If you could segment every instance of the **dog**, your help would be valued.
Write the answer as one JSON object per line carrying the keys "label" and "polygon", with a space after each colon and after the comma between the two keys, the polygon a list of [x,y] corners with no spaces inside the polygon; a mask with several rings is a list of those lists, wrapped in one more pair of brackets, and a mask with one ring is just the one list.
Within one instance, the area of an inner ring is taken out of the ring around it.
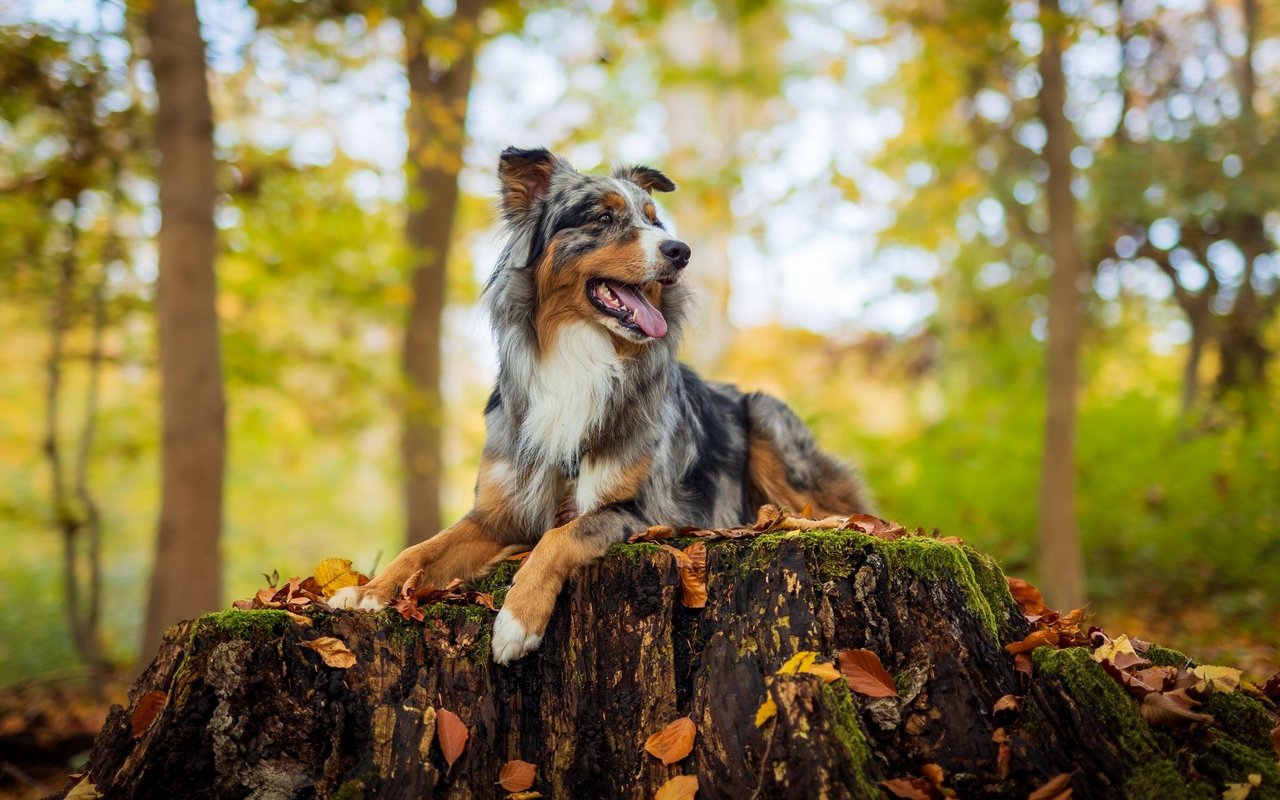
{"label": "dog", "polygon": [[394,599],[403,583],[421,569],[420,585],[479,577],[512,553],[532,547],[493,624],[492,657],[504,665],[538,648],[560,592],[568,578],[634,532],[656,524],[728,527],[754,522],[758,505],[768,502],[798,510],[809,505],[818,516],[872,512],[867,492],[853,469],[819,449],[810,431],[789,407],[771,396],[704,381],[675,358],[692,296],[681,277],[691,257],[690,247],[669,234],[651,194],[676,189],[669,177],[648,166],[621,167],[610,176],[585,175],[548,150],[507,148],[500,157],[501,210],[505,223],[505,246],[482,294],[495,332],[499,362],[496,384],[485,408],[486,436],[472,509],[457,524],[405,550],[367,585],[342,589],[329,601],[336,607],[378,610]]}

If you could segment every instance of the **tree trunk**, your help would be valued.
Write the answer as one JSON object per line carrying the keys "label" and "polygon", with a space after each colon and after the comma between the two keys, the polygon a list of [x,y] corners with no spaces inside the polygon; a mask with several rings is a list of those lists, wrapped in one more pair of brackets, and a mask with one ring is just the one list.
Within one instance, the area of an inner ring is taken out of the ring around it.
{"label": "tree trunk", "polygon": [[1065,39],[1064,20],[1056,0],[1041,0],[1040,7],[1044,42],[1040,62],[1042,88],[1039,99],[1039,113],[1047,133],[1044,155],[1049,169],[1047,191],[1050,244],[1053,268],[1049,283],[1047,363],[1047,415],[1039,510],[1039,576],[1046,599],[1057,607],[1076,608],[1083,605],[1085,597],[1082,563],[1076,517],[1075,433],[1080,327],[1078,278],[1085,272],[1076,235],[1076,203],[1071,186],[1073,174],[1070,156],[1074,135],[1065,113],[1066,89],[1062,60]]}
{"label": "tree trunk", "polygon": [[441,530],[440,495],[442,460],[441,330],[446,290],[446,274],[465,136],[465,116],[479,38],[477,21],[485,0],[459,0],[447,30],[459,54],[443,68],[431,46],[442,39],[432,24],[439,25],[419,3],[407,3],[402,17],[409,99],[406,121],[408,140],[406,167],[409,187],[406,232],[410,253],[412,299],[404,339],[403,364],[406,379],[402,442],[407,544],[423,541]]}
{"label": "tree trunk", "polygon": [[153,0],[144,14],[158,99],[156,136],[160,154],[158,199],[163,221],[159,234],[159,278],[156,304],[163,415],[162,494],[155,563],[144,628],[143,653],[154,652],[167,626],[219,606],[221,572],[219,552],[225,448],[225,414],[216,309],[214,202],[216,197],[212,115],[205,70],[205,57],[194,0]]}
{"label": "tree trunk", "polygon": [[[778,533],[707,545],[707,606],[694,610],[681,604],[681,578],[671,555],[652,544],[622,545],[571,581],[561,596],[540,651],[509,667],[494,666],[488,651],[493,612],[479,605],[428,607],[425,622],[407,622],[394,613],[309,611],[311,624],[301,625],[280,611],[228,611],[171,629],[156,659],[131,691],[130,708],[113,708],[88,761],[87,776],[111,798],[506,797],[495,784],[504,763],[517,758],[537,765],[536,791],[549,798],[650,798],[672,775],[697,775],[700,798],[876,798],[878,780],[919,774],[924,764],[939,764],[959,797],[1022,798],[1057,773],[1072,772],[1076,798],[1194,797],[1262,769],[1266,791],[1279,779],[1264,732],[1254,735],[1261,704],[1240,694],[1237,719],[1197,739],[1151,732],[1132,701],[1083,648],[1038,650],[1030,683],[1000,645],[1023,637],[1028,627],[991,559],[965,548],[918,536],[885,542],[857,532]],[[812,650],[829,660],[842,647],[873,650],[894,677],[900,696],[875,699],[852,693],[843,680],[825,684],[815,675],[780,676],[779,669],[795,652]],[[668,767],[644,751],[645,739],[684,715],[698,727],[691,754]],[[436,732],[444,709],[459,715],[470,731],[465,750],[451,768],[445,762]],[[336,636],[356,655],[347,669],[326,666],[303,641]],[[130,720],[143,696],[165,697],[164,708],[136,739]],[[992,713],[995,701],[1007,694],[1026,696],[1019,722]],[[507,583],[514,569],[508,562],[480,586],[492,590]],[[777,717],[757,727],[756,711],[768,697],[778,705]],[[1010,742],[1005,770],[994,737],[1002,727]],[[1148,657],[1181,660],[1182,655],[1152,647]]]}

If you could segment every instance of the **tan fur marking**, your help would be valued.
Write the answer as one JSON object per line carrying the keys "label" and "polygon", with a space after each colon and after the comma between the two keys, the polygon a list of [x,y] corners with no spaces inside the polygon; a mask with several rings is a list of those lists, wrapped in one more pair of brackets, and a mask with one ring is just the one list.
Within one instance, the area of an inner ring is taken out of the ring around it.
{"label": "tan fur marking", "polygon": [[557,271],[553,267],[556,245],[552,244],[537,267],[538,307],[535,317],[535,326],[541,351],[545,353],[554,341],[560,329],[571,322],[597,319],[601,314],[587,299],[585,286],[589,279],[605,278],[628,284],[639,284],[645,277],[645,258],[638,239],[630,242],[606,245],[566,265]]}
{"label": "tan fur marking", "polygon": [[653,203],[646,203],[642,210],[649,223],[654,224],[657,220],[656,209]]}
{"label": "tan fur marking", "polygon": [[456,524],[425,541],[405,549],[376,577],[361,589],[360,595],[372,595],[387,603],[394,598],[400,587],[419,569],[424,570],[418,584],[423,587],[430,583],[440,586],[455,578],[469,579],[483,574],[497,562],[519,548],[499,542],[492,538],[469,514]]}
{"label": "tan fur marking", "polygon": [[505,485],[494,476],[496,461],[488,456],[482,458],[478,474],[475,495],[475,511],[486,516],[498,511],[506,505],[508,501]]}
{"label": "tan fur marking", "polygon": [[851,484],[806,491],[796,488],[787,480],[785,467],[781,458],[768,438],[752,434],[749,438],[748,473],[752,488],[760,495],[750,498],[753,505],[772,503],[798,512],[807,505],[812,506],[814,516],[818,518],[863,511],[857,508],[851,508],[849,498],[855,497],[856,487]]}
{"label": "tan fur marking", "polygon": [[600,499],[600,507],[634,498],[647,477],[652,463],[652,455],[647,455],[623,469],[619,476],[617,483]]}

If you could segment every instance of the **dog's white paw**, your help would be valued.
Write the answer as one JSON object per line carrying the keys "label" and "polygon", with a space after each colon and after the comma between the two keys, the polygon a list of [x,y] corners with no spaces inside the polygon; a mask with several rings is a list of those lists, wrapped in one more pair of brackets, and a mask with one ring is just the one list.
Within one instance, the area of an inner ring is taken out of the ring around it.
{"label": "dog's white paw", "polygon": [[362,593],[357,587],[346,587],[338,590],[327,602],[332,608],[341,609],[356,609],[372,611],[381,610],[385,604],[371,593],[366,592]]}
{"label": "dog's white paw", "polygon": [[530,634],[508,609],[502,608],[495,621],[492,638],[493,661],[504,665],[523,657],[538,648],[542,640],[542,634]]}

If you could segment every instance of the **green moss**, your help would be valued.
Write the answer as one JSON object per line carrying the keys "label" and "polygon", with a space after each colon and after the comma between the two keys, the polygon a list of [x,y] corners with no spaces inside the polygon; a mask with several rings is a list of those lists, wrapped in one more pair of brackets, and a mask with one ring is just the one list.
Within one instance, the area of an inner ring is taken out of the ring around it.
{"label": "green moss", "polygon": [[193,638],[203,631],[211,628],[223,631],[232,639],[250,639],[261,633],[278,635],[290,621],[286,611],[270,609],[247,611],[232,609],[204,615],[197,619],[191,630]]}
{"label": "green moss", "polygon": [[366,794],[366,787],[363,779],[354,779],[343,782],[331,796],[332,800],[365,800]]}
{"label": "green moss", "polygon": [[1261,785],[1254,788],[1248,796],[1253,800],[1274,800],[1280,797],[1280,769],[1270,748],[1265,752],[1253,749],[1230,737],[1217,732],[1209,732],[1213,739],[1207,749],[1193,757],[1193,769],[1221,788],[1228,783],[1246,783],[1250,774],[1260,774],[1262,779]]}
{"label": "green moss", "polygon": [[623,543],[611,545],[606,552],[606,557],[623,556],[632,564],[646,560],[663,552],[662,548],[657,544],[651,542]]}
{"label": "green moss", "polygon": [[1211,800],[1217,796],[1210,788],[1201,784],[1189,783],[1186,777],[1182,775],[1173,762],[1167,759],[1162,759],[1151,762],[1139,764],[1124,785],[1120,796],[1130,800]]}
{"label": "green moss", "polygon": [[421,608],[426,617],[452,623],[463,620],[484,624],[491,623],[495,614],[482,605],[470,603],[462,605],[438,602]]}
{"label": "green moss", "polygon": [[501,608],[516,572],[520,566],[518,562],[502,561],[492,571],[483,577],[470,582],[471,587],[481,592],[489,594],[493,597],[495,606]]}
{"label": "green moss", "polygon": [[1011,593],[1004,573],[992,557],[966,546],[962,549],[973,571],[978,588],[995,618],[1001,633],[1012,633],[1010,621],[1021,618],[1021,610]]}
{"label": "green moss", "polygon": [[831,580],[848,576],[854,567],[857,548],[874,539],[858,532],[825,530],[821,531],[790,531],[765,534],[752,540],[751,556],[743,561],[748,568],[757,570],[767,568],[775,559],[777,550],[785,542],[800,542],[807,555],[815,560],[815,576],[823,580]]}
{"label": "green moss", "polygon": [[849,689],[843,680],[834,683],[821,685],[820,699],[831,714],[834,735],[846,751],[855,771],[855,796],[868,798],[882,796],[871,773],[872,765],[871,749],[860,725],[856,707]]}
{"label": "green moss", "polygon": [[1209,696],[1205,704],[1204,711],[1213,715],[1220,727],[1234,738],[1252,747],[1263,750],[1270,749],[1269,734],[1275,724],[1261,703],[1239,692],[1219,693]]}
{"label": "green moss", "polygon": [[963,548],[922,537],[907,537],[891,542],[876,542],[876,548],[884,553],[892,570],[905,570],[917,578],[926,581],[940,581],[951,580],[957,582],[963,591],[966,607],[985,628],[998,640],[1000,627],[984,586],[980,584],[970,559]]}
{"label": "green moss", "polygon": [[1182,652],[1152,644],[1149,647],[1144,656],[1155,665],[1160,666],[1169,666],[1177,668],[1181,668],[1188,663],[1188,657]]}
{"label": "green moss", "polygon": [[1162,756],[1161,749],[1149,726],[1141,719],[1137,705],[1117,682],[1110,678],[1092,658],[1088,649],[1081,647],[1062,649],[1042,647],[1033,651],[1032,656],[1036,676],[1054,676],[1064,684],[1068,692],[1075,701],[1093,710],[1116,736],[1127,757],[1133,762],[1156,761]]}

